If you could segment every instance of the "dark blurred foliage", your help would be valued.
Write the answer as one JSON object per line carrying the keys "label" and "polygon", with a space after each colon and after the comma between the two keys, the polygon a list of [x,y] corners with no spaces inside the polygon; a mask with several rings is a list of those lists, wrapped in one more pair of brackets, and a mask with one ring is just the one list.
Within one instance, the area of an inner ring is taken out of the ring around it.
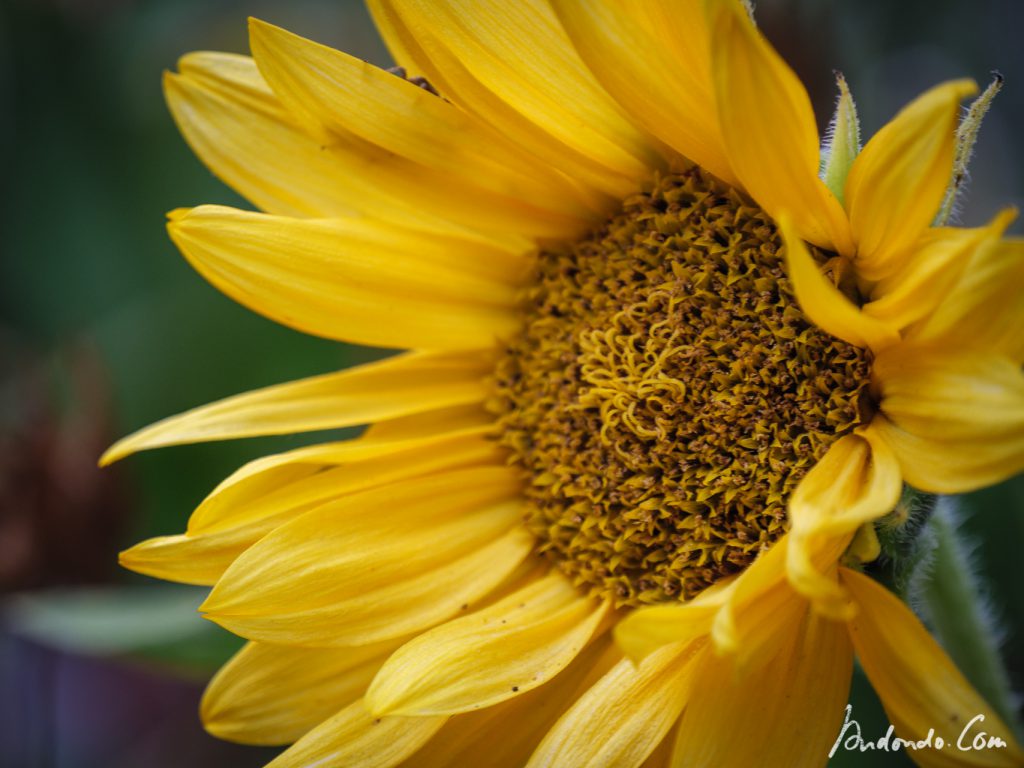
{"label": "dark blurred foliage", "polygon": [[[93,465],[106,442],[163,416],[240,391],[349,365],[376,355],[292,332],[240,308],[205,284],[176,253],[162,231],[165,211],[198,203],[246,204],[204,170],[180,139],[163,104],[159,75],[190,49],[247,52],[245,16],[254,15],[382,65],[390,64],[361,4],[347,0],[300,0],[290,3],[181,0],[0,0],[0,235],[0,591],[100,583],[88,593],[39,590],[11,599],[0,625],[0,766],[62,768],[260,765],[269,752],[219,743],[202,733],[195,714],[202,681],[239,643],[193,615],[199,592],[173,592],[113,568],[118,550],[142,538],[180,531],[191,509],[219,480],[250,458],[310,441],[303,436],[165,449],[100,472]],[[1024,200],[1019,127],[1024,119],[1024,54],[1018,39],[1023,17],[1018,0],[760,0],[759,23],[807,83],[823,128],[835,103],[832,69],[843,70],[857,100],[866,137],[875,131],[907,100],[945,78],[970,76],[984,83],[997,68],[1008,82],[984,126],[961,222],[978,225],[1001,207]],[[1018,690],[1024,686],[1024,599],[1018,568],[1024,537],[1024,486],[1020,481],[969,496],[970,527],[994,608],[1007,625],[1007,655]],[[863,677],[857,675],[852,698],[866,734],[884,733],[885,718]],[[834,765],[906,765],[905,757],[839,755]],[[140,593],[152,612],[166,605],[171,621],[166,630],[138,605]]]}

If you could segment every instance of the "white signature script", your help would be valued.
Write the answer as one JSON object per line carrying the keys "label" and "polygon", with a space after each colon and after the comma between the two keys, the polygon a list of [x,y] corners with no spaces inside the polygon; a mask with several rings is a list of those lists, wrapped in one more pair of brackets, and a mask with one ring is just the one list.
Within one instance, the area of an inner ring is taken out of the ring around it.
{"label": "white signature script", "polygon": [[894,726],[890,724],[884,735],[875,740],[865,740],[859,722],[851,717],[853,705],[847,704],[845,712],[845,719],[839,734],[829,753],[830,759],[840,747],[847,751],[887,751],[954,748],[963,752],[978,751],[990,749],[1002,749],[1008,746],[1007,742],[1000,737],[991,735],[981,729],[986,715],[978,714],[965,725],[953,743],[935,734],[935,729],[931,727],[923,740],[907,740],[894,735]]}

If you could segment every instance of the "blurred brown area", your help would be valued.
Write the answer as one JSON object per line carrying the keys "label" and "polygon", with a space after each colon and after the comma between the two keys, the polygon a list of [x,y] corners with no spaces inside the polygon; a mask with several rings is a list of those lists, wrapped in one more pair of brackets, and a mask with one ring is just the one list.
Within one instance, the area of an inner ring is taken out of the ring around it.
{"label": "blurred brown area", "polygon": [[118,546],[130,507],[123,471],[96,472],[96,459],[114,437],[109,377],[95,344],[85,340],[72,343],[46,355],[0,331],[0,480],[0,593],[51,586],[96,583],[110,579],[114,573]]}

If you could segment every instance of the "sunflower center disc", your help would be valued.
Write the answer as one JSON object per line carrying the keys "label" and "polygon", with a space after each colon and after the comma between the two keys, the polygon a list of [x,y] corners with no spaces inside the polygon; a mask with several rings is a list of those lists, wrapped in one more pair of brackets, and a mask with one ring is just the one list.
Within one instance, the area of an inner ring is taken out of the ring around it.
{"label": "sunflower center disc", "polygon": [[498,416],[502,441],[529,474],[526,523],[539,540],[539,549],[580,586],[625,606],[690,598],[719,579],[739,571],[786,530],[786,503],[796,484],[836,439],[860,423],[859,400],[869,375],[865,353],[814,328],[798,306],[785,270],[781,242],[771,219],[732,190],[714,184],[697,169],[656,178],[651,190],[626,200],[623,211],[581,242],[539,253],[537,278],[528,292],[524,330],[504,348],[496,369],[491,407]]}

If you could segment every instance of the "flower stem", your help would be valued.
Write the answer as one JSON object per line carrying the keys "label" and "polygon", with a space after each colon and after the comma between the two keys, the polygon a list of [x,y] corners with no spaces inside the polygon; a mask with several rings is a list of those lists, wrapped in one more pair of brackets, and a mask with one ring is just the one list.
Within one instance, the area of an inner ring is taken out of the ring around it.
{"label": "flower stem", "polygon": [[1019,736],[1022,730],[999,649],[999,631],[983,594],[980,577],[970,560],[969,545],[961,531],[955,502],[949,498],[940,497],[927,524],[934,542],[929,575],[918,582],[915,598],[943,646],[978,692]]}

